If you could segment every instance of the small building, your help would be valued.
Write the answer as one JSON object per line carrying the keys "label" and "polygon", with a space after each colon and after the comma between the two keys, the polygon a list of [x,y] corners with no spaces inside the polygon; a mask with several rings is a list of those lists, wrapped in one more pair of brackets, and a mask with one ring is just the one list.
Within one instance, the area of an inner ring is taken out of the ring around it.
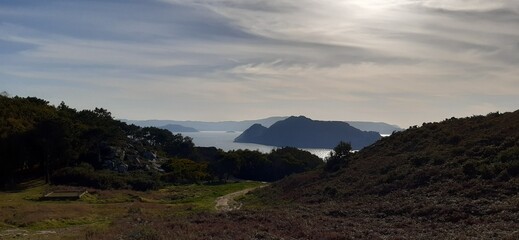
{"label": "small building", "polygon": [[40,199],[43,200],[54,200],[58,201],[71,200],[77,200],[81,199],[81,197],[87,193],[87,189],[83,190],[69,191],[54,191],[43,195]]}

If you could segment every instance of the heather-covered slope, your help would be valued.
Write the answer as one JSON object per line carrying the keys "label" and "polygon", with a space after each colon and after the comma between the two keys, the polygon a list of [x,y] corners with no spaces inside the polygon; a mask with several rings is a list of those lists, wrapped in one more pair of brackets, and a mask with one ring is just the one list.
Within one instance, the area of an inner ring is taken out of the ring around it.
{"label": "heather-covered slope", "polygon": [[[316,232],[319,228],[334,240],[338,235],[347,238],[385,238],[390,237],[420,239],[442,239],[463,238],[486,239],[492,238],[503,239],[517,239],[519,226],[519,112],[500,114],[496,113],[460,119],[448,119],[440,123],[427,123],[420,127],[413,127],[403,132],[396,133],[364,149],[345,161],[343,167],[335,172],[319,171],[297,175],[281,181],[257,194],[265,202],[293,202],[289,205],[296,206],[289,214],[292,219],[304,218],[318,220],[321,225],[312,225]],[[306,224],[306,219],[293,224]],[[288,214],[283,210],[279,210],[279,214]]]}
{"label": "heather-covered slope", "polygon": [[[350,239],[519,239],[519,186],[517,170],[519,142],[519,112],[459,119],[450,119],[440,123],[426,124],[419,128],[415,127],[382,140],[345,160],[342,168],[331,173],[323,170],[294,175],[238,200],[243,203],[242,210],[219,213],[200,212],[179,216],[177,208],[158,208],[152,203],[131,203],[134,208],[144,210],[128,211],[128,216],[112,224],[108,230],[90,234],[96,239],[132,239],[136,236],[144,236],[149,239]],[[192,211],[190,206],[184,211]]]}
{"label": "heather-covered slope", "polygon": [[493,191],[510,191],[519,189],[516,184],[519,176],[519,111],[503,114],[493,113],[486,116],[477,116],[461,119],[449,119],[439,123],[426,123],[419,127],[412,127],[405,131],[396,133],[389,137],[385,138],[355,154],[348,160],[343,168],[335,173],[327,173],[318,182],[314,183],[315,189],[306,189],[317,192],[327,184],[334,185],[338,192],[337,196],[374,193],[381,194],[430,186],[434,184],[458,185],[463,183],[494,184],[513,188],[498,188]]}

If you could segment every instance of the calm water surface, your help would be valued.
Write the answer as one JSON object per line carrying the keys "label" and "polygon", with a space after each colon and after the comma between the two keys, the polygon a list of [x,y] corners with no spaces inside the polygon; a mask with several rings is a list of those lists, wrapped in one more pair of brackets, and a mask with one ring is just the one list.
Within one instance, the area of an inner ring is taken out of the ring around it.
{"label": "calm water surface", "polygon": [[[213,131],[200,131],[202,132],[186,133],[182,133],[182,135],[192,137],[193,141],[196,146],[207,147],[213,147],[219,148],[225,151],[241,149],[257,150],[264,153],[268,153],[279,147],[270,146],[257,144],[245,143],[237,143],[233,142],[235,138],[241,134],[241,132],[235,132]],[[302,149],[310,152],[315,155],[323,159],[328,156],[331,149]]]}

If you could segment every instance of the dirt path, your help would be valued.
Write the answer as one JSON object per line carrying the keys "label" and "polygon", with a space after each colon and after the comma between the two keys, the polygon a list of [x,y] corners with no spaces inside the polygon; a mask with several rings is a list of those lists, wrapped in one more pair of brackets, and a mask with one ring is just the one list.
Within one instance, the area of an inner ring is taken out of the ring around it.
{"label": "dirt path", "polygon": [[264,185],[262,186],[261,186],[250,188],[235,192],[219,197],[215,200],[216,205],[215,206],[215,210],[223,212],[237,210],[241,208],[243,204],[236,201],[235,200],[235,199],[248,193],[256,189],[261,188],[266,186],[268,185]]}

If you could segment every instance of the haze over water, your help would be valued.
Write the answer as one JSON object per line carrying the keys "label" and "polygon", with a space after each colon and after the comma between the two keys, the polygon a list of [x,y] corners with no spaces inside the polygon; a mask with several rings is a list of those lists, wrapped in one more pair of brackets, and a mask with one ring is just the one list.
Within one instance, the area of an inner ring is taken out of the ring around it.
{"label": "haze over water", "polygon": [[[268,153],[275,149],[279,147],[258,144],[246,143],[240,143],[234,142],[234,139],[242,133],[240,132],[211,131],[203,131],[199,132],[186,132],[181,134],[193,138],[194,145],[202,147],[214,147],[219,148],[225,151],[242,149],[257,150],[264,153]],[[329,155],[331,149],[302,149],[310,152],[315,155],[323,159]]]}

